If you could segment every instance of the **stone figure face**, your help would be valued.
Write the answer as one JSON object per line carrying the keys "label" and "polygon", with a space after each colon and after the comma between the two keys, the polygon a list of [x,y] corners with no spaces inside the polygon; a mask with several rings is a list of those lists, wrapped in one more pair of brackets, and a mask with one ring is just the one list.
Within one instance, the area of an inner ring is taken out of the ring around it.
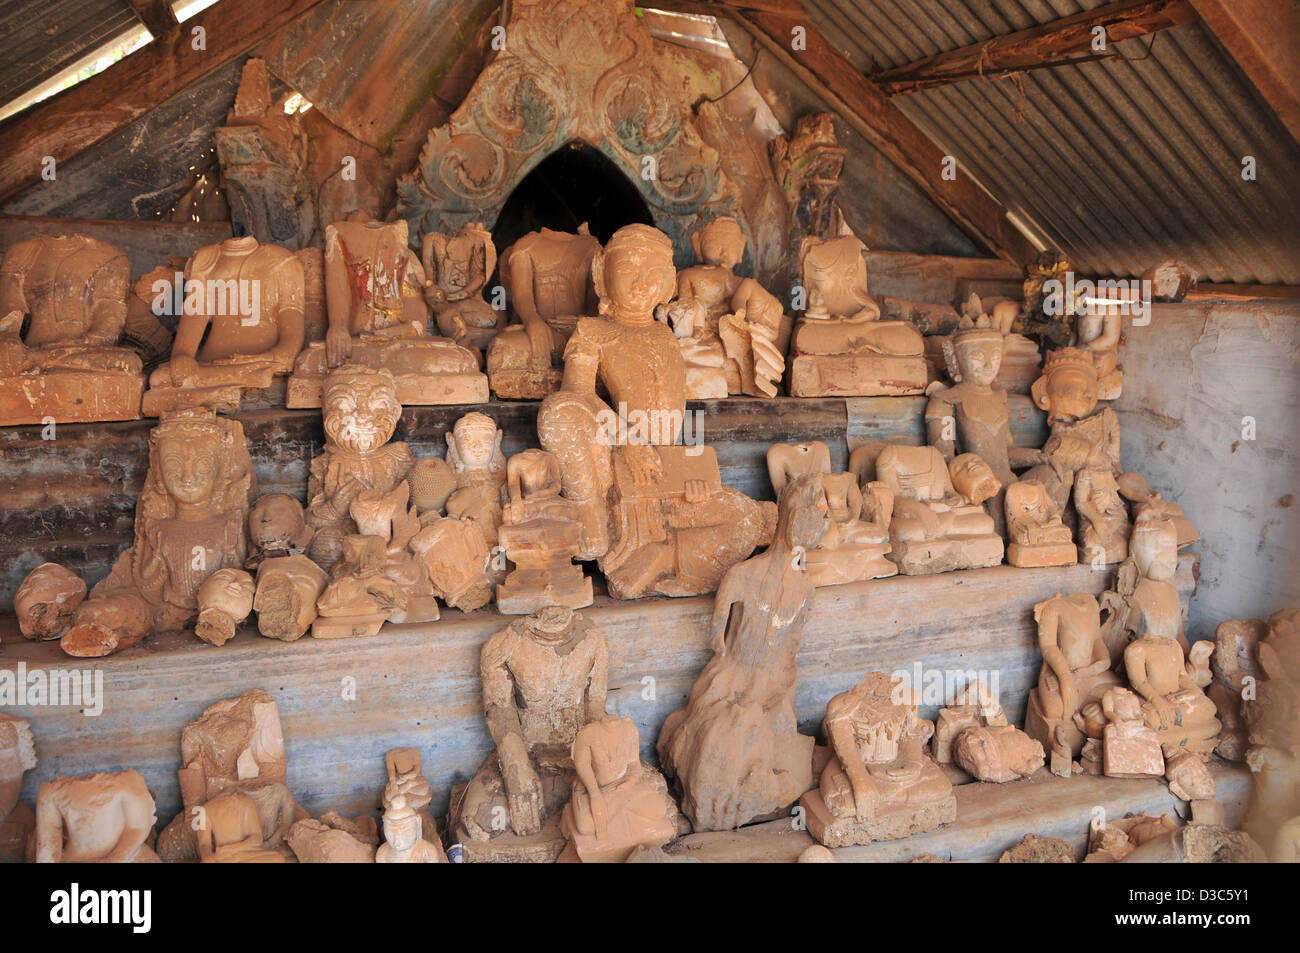
{"label": "stone figure face", "polygon": [[951,478],[954,488],[973,503],[980,503],[996,495],[1001,485],[987,463],[975,453],[965,453],[955,458],[951,466]]}
{"label": "stone figure face", "polygon": [[169,494],[180,502],[188,504],[201,504],[211,499],[221,467],[221,441],[217,436],[190,431],[161,434],[158,451],[162,482]]}
{"label": "stone figure face", "polygon": [[368,453],[386,444],[394,435],[401,411],[393,378],[390,373],[346,368],[331,375],[327,383],[323,403],[324,430],[328,439],[337,446],[356,453]]}
{"label": "stone figure face", "polygon": [[197,600],[200,607],[206,609],[218,609],[237,619],[246,618],[252,607],[255,590],[253,579],[247,572],[230,568],[222,568],[211,574],[202,584],[197,595]]}
{"label": "stone figure face", "polygon": [[1078,420],[1090,416],[1096,408],[1099,388],[1095,365],[1090,353],[1067,347],[1049,354],[1042,376],[1032,386],[1033,399],[1039,408],[1048,411],[1049,424],[1061,420]]}
{"label": "stone figure face", "polygon": [[396,852],[404,853],[412,849],[420,838],[421,832],[421,819],[417,814],[408,811],[395,815],[391,812],[385,813],[383,820],[384,839]]}
{"label": "stone figure face", "polygon": [[675,291],[676,272],[673,263],[671,241],[660,231],[644,225],[630,225],[617,231],[592,269],[600,296],[611,303],[615,311],[631,315],[651,314],[656,305],[669,303]]}
{"label": "stone figure face", "polygon": [[86,583],[72,571],[53,563],[44,563],[36,568],[26,577],[14,596],[14,608],[22,634],[26,637],[42,641],[60,638],[72,624],[76,610],[85,598],[87,591]]}
{"label": "stone figure face", "polygon": [[301,504],[295,499],[285,494],[266,494],[256,500],[250,511],[249,520],[250,541],[259,549],[267,549],[293,542],[303,532],[304,518]]}
{"label": "stone figure face", "polygon": [[962,380],[983,386],[991,385],[998,375],[1002,362],[1004,342],[1000,333],[994,332],[979,332],[963,334],[959,332],[954,341],[956,356]]}
{"label": "stone figure face", "polygon": [[471,413],[459,419],[454,427],[454,435],[460,470],[479,470],[489,468],[497,448],[498,430],[493,420],[485,415],[477,413]]}
{"label": "stone figure face", "polygon": [[695,244],[698,257],[705,263],[731,270],[742,260],[745,247],[745,239],[744,234],[738,222],[731,218],[720,218],[710,222],[698,231]]}

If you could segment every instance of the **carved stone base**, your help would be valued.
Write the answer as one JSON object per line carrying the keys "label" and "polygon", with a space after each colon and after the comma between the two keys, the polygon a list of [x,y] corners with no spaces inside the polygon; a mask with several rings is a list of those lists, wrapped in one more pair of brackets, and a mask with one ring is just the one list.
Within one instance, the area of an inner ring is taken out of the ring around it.
{"label": "carved stone base", "polygon": [[496,589],[496,608],[499,613],[513,615],[525,615],[544,607],[555,605],[578,609],[590,606],[594,598],[591,578],[583,575],[581,567],[573,566],[570,578],[561,578],[555,573],[550,573],[549,582],[535,583],[526,578],[516,578],[523,574],[517,572],[513,573]]}
{"label": "carved stone base", "polygon": [[896,563],[903,574],[912,575],[934,574],[956,570],[991,567],[1002,564],[1004,546],[1002,538],[994,533],[923,541],[893,541],[889,558]]}
{"label": "carved stone base", "polygon": [[82,423],[139,419],[141,415],[141,398],[144,387],[144,376],[108,371],[50,370],[35,374],[0,375],[0,426],[39,425],[52,418],[55,423]]}
{"label": "carved stone base", "polygon": [[1070,758],[1078,758],[1082,751],[1086,737],[1071,721],[1049,721],[1043,714],[1038,701],[1037,689],[1032,689],[1027,698],[1024,732],[1041,743],[1047,752],[1056,751],[1055,738],[1059,728],[1065,743],[1069,748]]}
{"label": "carved stone base", "polygon": [[834,550],[815,550],[807,552],[805,559],[806,568],[813,585],[818,588],[892,576],[898,573],[898,567],[887,558],[889,543],[866,547],[846,547]]}
{"label": "carved stone base", "polygon": [[[488,377],[478,370],[478,355],[444,338],[419,338],[382,342],[354,342],[352,355],[348,363],[389,369],[396,380],[398,401],[405,406],[483,403],[489,400]],[[324,381],[330,372],[323,343],[313,341],[299,354],[288,382],[286,406],[291,409],[321,407]]]}
{"label": "carved stone base", "polygon": [[[881,805],[874,818],[864,820],[854,817],[837,817],[827,808],[819,790],[813,790],[803,795],[799,802],[805,809],[805,820],[809,834],[817,841],[831,848],[870,843],[874,841],[897,839],[929,831],[956,820],[956,797],[950,793],[940,798],[919,804],[902,803]],[[922,776],[930,775],[943,776],[939,766],[927,760],[923,767]]]}
{"label": "carved stone base", "polygon": [[224,385],[209,387],[187,387],[153,386],[143,396],[141,413],[145,417],[158,417],[181,408],[202,407],[221,413],[235,413],[241,408],[244,387],[237,385]]}
{"label": "carved stone base", "polygon": [[312,624],[312,637],[319,639],[335,639],[370,636],[377,634],[389,617],[389,613],[374,613],[365,615],[325,617],[319,615]]}
{"label": "carved stone base", "polygon": [[894,357],[876,354],[856,355],[797,355],[790,362],[789,389],[793,397],[871,396],[922,395],[927,383],[927,370],[924,357]]}
{"label": "carved stone base", "polygon": [[493,371],[490,376],[491,391],[500,399],[540,400],[558,390],[562,377],[561,369],[550,368],[545,370],[527,369],[507,369]]}
{"label": "carved stone base", "polygon": [[462,839],[463,861],[467,863],[552,863],[558,860],[568,842],[561,830],[561,817],[558,811],[545,821],[541,831],[534,835],[520,836],[508,830],[487,840]]}
{"label": "carved stone base", "polygon": [[1006,563],[1021,568],[1037,568],[1068,565],[1078,562],[1078,553],[1073,542],[1056,544],[1031,545],[1015,543],[1009,544],[1006,549]]}

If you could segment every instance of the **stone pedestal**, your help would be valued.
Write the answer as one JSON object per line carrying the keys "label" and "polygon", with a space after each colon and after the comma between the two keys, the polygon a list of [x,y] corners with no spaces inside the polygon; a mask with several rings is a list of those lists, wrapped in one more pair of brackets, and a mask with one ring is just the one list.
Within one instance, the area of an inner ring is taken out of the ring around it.
{"label": "stone pedestal", "polygon": [[[956,800],[949,787],[944,796],[913,804],[900,795],[896,803],[889,803],[888,797],[882,799],[871,818],[837,817],[827,807],[818,789],[804,794],[800,802],[804,809],[808,832],[819,842],[830,848],[902,838],[929,831],[956,820]],[[917,787],[945,780],[940,767],[928,759],[923,761],[921,773],[913,782]]]}
{"label": "stone pedestal", "polygon": [[790,394],[797,397],[889,396],[923,394],[928,378],[925,357],[897,357],[878,354],[845,355],[797,355],[790,360],[788,381]]}

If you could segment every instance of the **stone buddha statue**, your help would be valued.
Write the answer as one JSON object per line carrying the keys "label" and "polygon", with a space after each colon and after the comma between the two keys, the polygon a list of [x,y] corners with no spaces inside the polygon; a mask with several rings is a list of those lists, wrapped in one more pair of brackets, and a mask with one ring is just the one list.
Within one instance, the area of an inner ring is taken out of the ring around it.
{"label": "stone buddha statue", "polygon": [[[692,309],[696,315],[691,347],[709,355],[709,359],[722,357],[720,369],[728,394],[748,394],[756,396],[774,396],[785,367],[782,338],[783,309],[779,301],[752,279],[738,276],[733,271],[743,258],[746,242],[744,232],[736,218],[722,217],[709,221],[692,235],[692,245],[701,263],[681,271],[677,279],[677,300],[668,308]],[[688,398],[713,396],[688,391]],[[688,377],[692,362],[684,344],[683,349],[688,358]]]}
{"label": "stone buddha statue", "polygon": [[909,321],[879,321],[880,309],[868,294],[865,246],[853,235],[829,239],[805,237],[798,252],[801,280],[808,298],[804,316],[797,321],[791,341],[790,389],[793,396],[860,396],[922,394],[927,382],[922,335]]}
{"label": "stone buddha statue", "polygon": [[901,837],[927,831],[956,819],[956,803],[950,782],[924,748],[933,731],[933,723],[919,718],[911,690],[885,673],[870,673],[855,688],[836,696],[828,703],[823,730],[833,754],[822,772],[818,787],[800,800],[807,811],[808,833],[827,847],[836,847]]}
{"label": "stone buddha statue", "polygon": [[223,568],[241,569],[246,558],[246,518],[256,483],[241,424],[198,408],[169,413],[150,434],[149,468],[137,504],[133,545],[118,557],[108,577],[97,584],[76,610],[73,626],[62,636],[61,646],[68,655],[98,658],[130,647],[151,632],[178,632],[194,621],[200,608],[199,591],[209,576]]}
{"label": "stone buddha statue", "polygon": [[820,440],[802,444],[774,444],[766,454],[770,480],[778,497],[791,478],[806,474],[816,474],[820,480],[827,504],[829,527],[818,546],[805,553],[805,565],[815,588],[895,575],[899,568],[886,557],[890,549],[888,528],[893,506],[893,496],[883,483],[870,482],[864,490],[853,472],[832,473],[828,446]]}
{"label": "stone buddha statue", "polygon": [[47,417],[61,423],[136,419],[139,415],[143,386],[142,359],[134,350],[118,345],[126,323],[130,270],[126,255],[110,244],[81,235],[38,236],[11,245],[0,264],[0,426],[43,423]]}
{"label": "stone buddha statue", "polygon": [[497,266],[497,253],[490,233],[479,223],[468,223],[453,237],[432,230],[423,236],[421,257],[426,278],[426,299],[433,310],[438,327],[442,334],[462,346],[480,351],[486,348],[506,320],[506,310],[496,310],[482,298],[483,291]]}
{"label": "stone buddha statue", "polygon": [[570,841],[565,855],[585,863],[622,863],[638,846],[659,847],[676,837],[678,811],[660,774],[641,760],[638,729],[631,719],[607,713],[581,728],[574,739],[573,758],[576,776],[571,799],[562,813],[561,830]]}
{"label": "stone buddha statue", "polygon": [[[891,544],[890,557],[904,574],[923,574],[1000,565],[1005,547],[993,521],[980,504],[957,490],[954,478],[940,451],[933,446],[915,447],[889,445],[880,454],[876,462],[877,479],[892,493],[894,503],[889,532]],[[959,460],[962,481],[972,493],[976,487],[987,487],[996,492],[997,482],[985,464],[981,475],[976,460]]]}
{"label": "stone buddha statue", "polygon": [[1074,324],[1075,347],[1092,355],[1098,380],[1098,397],[1102,400],[1114,400],[1121,396],[1123,379],[1122,369],[1118,364],[1118,347],[1120,342],[1123,304],[1107,304],[1096,302],[1089,302],[1087,307],[1076,312]]}
{"label": "stone buddha statue", "polygon": [[155,803],[141,775],[134,768],[118,773],[98,773],[74,777],[57,777],[42,784],[36,796],[35,863],[158,863],[160,858],[146,842],[156,822]]}
{"label": "stone buddha statue", "polygon": [[178,407],[201,406],[224,411],[238,410],[243,390],[269,387],[274,377],[289,372],[304,342],[304,273],[301,261],[287,249],[246,236],[202,247],[190,258],[185,270],[185,307],[176,329],[170,360],[152,372],[142,406],[145,416],[155,416]]}
{"label": "stone buddha statue", "polygon": [[[724,572],[770,538],[775,510],[721,484],[715,455],[709,447],[679,445],[685,413],[685,366],[671,330],[654,318],[654,307],[669,300],[675,287],[671,240],[659,230],[639,224],[621,228],[591,266],[604,317],[580,319],[565,349],[564,379],[559,390],[542,401],[537,420],[540,443],[560,461],[564,496],[578,504],[583,558],[598,558],[615,598],[636,598],[644,594],[689,595],[714,591]],[[597,395],[598,382],[609,395],[612,408]]]}
{"label": "stone buddha statue", "polygon": [[541,399],[558,387],[563,374],[556,367],[562,360],[566,344],[580,316],[595,313],[596,295],[592,280],[592,263],[600,251],[600,244],[583,223],[575,235],[546,228],[528,234],[507,249],[501,259],[501,276],[511,307],[522,324],[503,327],[489,344],[486,364],[493,394],[502,399]]}
{"label": "stone buddha statue", "polygon": [[1110,613],[1103,636],[1109,648],[1112,660],[1117,662],[1129,641],[1147,633],[1175,641],[1184,653],[1190,649],[1185,635],[1181,602],[1174,580],[1177,569],[1176,529],[1168,520],[1141,519],[1134,525],[1129,542],[1129,557],[1117,568],[1114,588],[1103,594],[1100,605]]}
{"label": "stone buddha statue", "polygon": [[1096,566],[1119,563],[1128,556],[1128,544],[1131,527],[1128,517],[1128,509],[1120,495],[1119,485],[1112,470],[1102,467],[1086,467],[1077,473],[1073,491],[1073,501],[1079,520],[1079,562]]}
{"label": "stone buddha statue", "polygon": [[1092,595],[1083,593],[1067,595],[1058,594],[1034,606],[1039,649],[1043,658],[1037,685],[1029,694],[1024,730],[1051,752],[1051,768],[1057,775],[1070,776],[1072,759],[1079,758],[1086,736],[1073,718],[1087,703],[1099,701],[1107,689],[1121,682],[1111,669],[1111,656],[1102,637],[1098,602]]}
{"label": "stone buddha statue", "polygon": [[330,371],[347,363],[385,369],[393,375],[399,400],[406,405],[476,403],[488,400],[487,380],[479,369],[478,353],[450,339],[427,336],[428,309],[424,299],[426,279],[420,261],[408,246],[408,222],[383,223],[357,212],[347,220],[327,226],[325,240],[325,294],[329,322],[324,342],[311,341],[294,362],[287,398],[289,408],[321,406],[323,387]]}
{"label": "stone buddha statue", "polygon": [[601,631],[567,607],[551,606],[520,619],[485,642],[480,660],[485,720],[495,746],[451,810],[451,828],[473,860],[554,860],[565,847],[559,817],[577,776],[573,758],[574,744],[582,727],[605,716],[608,647]]}
{"label": "stone buddha statue", "polygon": [[1008,544],[1006,554],[1007,564],[1019,567],[1042,567],[1074,564],[1078,559],[1071,529],[1063,524],[1059,511],[1041,483],[1034,479],[1012,482],[1005,490],[1004,503]]}
{"label": "stone buddha statue", "polygon": [[204,805],[204,822],[197,831],[197,842],[200,861],[204,863],[285,863],[285,858],[280,852],[266,848],[257,804],[251,796],[233,789],[216,795]]}
{"label": "stone buddha statue", "polygon": [[1143,699],[1142,712],[1147,725],[1155,730],[1167,763],[1186,753],[1205,761],[1216,747],[1220,727],[1214,704],[1188,674],[1184,649],[1176,640],[1147,632],[1129,644],[1124,651],[1124,669],[1133,690]]}

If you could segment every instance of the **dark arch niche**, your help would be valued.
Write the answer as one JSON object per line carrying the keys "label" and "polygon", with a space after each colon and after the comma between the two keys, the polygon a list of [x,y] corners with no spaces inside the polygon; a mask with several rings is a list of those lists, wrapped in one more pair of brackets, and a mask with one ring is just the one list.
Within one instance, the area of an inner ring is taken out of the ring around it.
{"label": "dark arch niche", "polygon": [[572,141],[554,151],[534,167],[513,189],[503,205],[492,229],[493,241],[499,254],[527,233],[546,227],[557,231],[576,232],[582,223],[588,223],[591,233],[604,245],[621,226],[636,223],[655,225],[655,220],[641,193],[619,166],[597,149],[580,141]]}

